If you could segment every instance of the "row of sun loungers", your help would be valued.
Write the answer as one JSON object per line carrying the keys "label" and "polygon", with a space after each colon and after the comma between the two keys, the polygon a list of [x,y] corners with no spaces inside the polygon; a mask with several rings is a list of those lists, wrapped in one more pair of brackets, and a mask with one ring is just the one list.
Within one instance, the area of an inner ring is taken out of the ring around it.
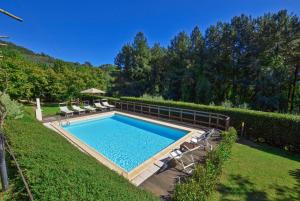
{"label": "row of sun loungers", "polygon": [[110,105],[106,100],[102,100],[104,101],[94,103],[94,107],[88,104],[89,103],[84,103],[84,105],[82,108],[77,105],[72,104],[71,107],[73,109],[70,109],[66,106],[61,106],[59,107],[62,114],[63,114],[66,116],[72,116],[74,113],[83,114],[88,111],[89,112],[96,112],[96,110],[101,110],[101,111],[113,109],[116,107],[114,105]]}
{"label": "row of sun loungers", "polygon": [[[186,142],[181,145],[180,148],[177,148],[173,150],[169,153],[170,157],[170,160],[174,160],[181,165],[182,168],[185,173],[190,174],[194,171],[195,167],[195,161],[193,156],[193,152],[201,148],[212,150],[212,146],[209,142],[209,140],[216,131],[215,129],[210,129],[210,130],[206,132],[203,134],[198,133],[198,136],[193,136],[190,141],[191,142]],[[186,145],[190,145],[191,146],[186,146]]]}

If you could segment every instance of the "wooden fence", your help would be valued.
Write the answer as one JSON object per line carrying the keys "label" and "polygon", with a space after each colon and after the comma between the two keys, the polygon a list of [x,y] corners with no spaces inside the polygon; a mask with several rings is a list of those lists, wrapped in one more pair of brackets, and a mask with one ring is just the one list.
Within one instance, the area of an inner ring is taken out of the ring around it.
{"label": "wooden fence", "polygon": [[212,128],[216,128],[222,130],[228,130],[230,122],[230,117],[221,114],[194,110],[179,108],[163,106],[148,104],[136,102],[124,101],[109,101],[115,104],[116,108],[122,111],[126,111],[148,115],[170,120],[177,121],[187,124]]}

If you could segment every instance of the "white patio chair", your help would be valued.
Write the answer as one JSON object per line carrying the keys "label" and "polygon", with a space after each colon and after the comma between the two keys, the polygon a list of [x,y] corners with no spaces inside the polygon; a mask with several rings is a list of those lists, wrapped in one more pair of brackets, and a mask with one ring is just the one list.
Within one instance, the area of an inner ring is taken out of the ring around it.
{"label": "white patio chair", "polygon": [[213,147],[209,142],[209,140],[215,132],[215,129],[212,129],[203,134],[199,136],[195,136],[191,138],[191,143],[199,144],[199,146],[201,146],[205,148],[205,150],[208,146],[212,151]]}
{"label": "white patio chair", "polygon": [[[188,173],[186,174],[190,174],[194,171],[195,167],[195,164],[193,155],[191,151],[183,152],[182,152],[178,149],[174,149],[171,153],[170,151],[170,156],[174,159],[181,164],[182,168],[183,168],[183,172]],[[188,155],[190,155],[190,161]]]}

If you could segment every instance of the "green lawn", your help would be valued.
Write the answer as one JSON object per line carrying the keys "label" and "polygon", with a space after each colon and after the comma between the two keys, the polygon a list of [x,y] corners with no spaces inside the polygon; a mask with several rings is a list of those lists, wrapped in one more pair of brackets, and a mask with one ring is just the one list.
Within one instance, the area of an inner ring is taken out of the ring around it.
{"label": "green lawn", "polygon": [[[100,200],[113,201],[118,200],[127,201],[135,200],[139,201],[144,200],[159,200],[151,194],[130,184],[127,180],[100,164],[93,158],[83,153],[54,131],[48,129],[34,119],[33,108],[25,107],[25,115],[23,119],[15,120],[9,120],[5,126],[7,136],[28,181],[35,200],[49,200],[53,201],[57,200],[64,201],[70,200],[74,201],[79,200],[89,201]],[[4,194],[8,200],[24,200],[24,190],[23,185],[14,173],[14,167],[10,169],[11,188],[9,192]]]}
{"label": "green lawn", "polygon": [[246,141],[247,145],[236,143],[233,148],[233,155],[229,162],[225,164],[224,172],[221,178],[221,183],[218,188],[218,193],[215,198],[215,200],[280,200],[292,201],[293,200],[300,200],[300,157],[289,154],[281,150],[265,146],[257,145]]}
{"label": "green lawn", "polygon": [[55,104],[56,105],[52,104],[45,104],[47,105],[42,105],[41,108],[42,108],[42,112],[43,116],[52,116],[58,114],[60,112],[59,107]]}

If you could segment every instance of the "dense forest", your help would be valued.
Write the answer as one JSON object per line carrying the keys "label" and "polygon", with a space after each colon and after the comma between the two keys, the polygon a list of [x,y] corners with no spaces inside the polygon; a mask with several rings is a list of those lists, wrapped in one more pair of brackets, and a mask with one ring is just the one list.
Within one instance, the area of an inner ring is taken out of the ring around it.
{"label": "dense forest", "polygon": [[141,32],[137,33],[132,43],[125,44],[116,56],[114,65],[109,64],[98,67],[93,66],[88,62],[82,64],[62,61],[43,54],[37,54],[11,43],[6,46],[0,47],[4,57],[0,61],[0,90],[6,89],[13,98],[20,99],[29,99],[40,97],[47,101],[61,101],[77,97],[81,90],[91,87],[95,87],[107,91],[108,95],[119,96],[142,96],[146,95],[168,99],[207,104],[225,104],[236,107],[246,107],[265,111],[300,112],[300,24],[299,17],[284,10],[277,13],[270,13],[263,16],[254,18],[250,16],[243,15],[232,18],[230,22],[219,22],[203,31],[196,26],[191,33],[180,32],[172,39],[167,47],[163,47],[158,43],[150,46],[145,35]]}
{"label": "dense forest", "polygon": [[135,37],[133,43],[124,45],[115,60],[115,64],[121,69],[121,73],[117,80],[118,90],[121,95],[141,96],[145,94],[156,96],[161,96],[166,99],[177,100],[208,104],[210,103],[219,104],[226,102],[236,106],[247,105],[251,108],[260,110],[285,112],[299,110],[300,104],[300,87],[298,82],[299,78],[300,64],[300,22],[298,16],[290,14],[286,10],[273,14],[266,14],[261,17],[254,18],[243,15],[235,17],[229,22],[220,22],[208,28],[203,35],[196,25],[190,35],[185,32],[181,32],[173,38],[167,48],[162,47],[157,43],[150,48],[143,33],[138,33]]}

